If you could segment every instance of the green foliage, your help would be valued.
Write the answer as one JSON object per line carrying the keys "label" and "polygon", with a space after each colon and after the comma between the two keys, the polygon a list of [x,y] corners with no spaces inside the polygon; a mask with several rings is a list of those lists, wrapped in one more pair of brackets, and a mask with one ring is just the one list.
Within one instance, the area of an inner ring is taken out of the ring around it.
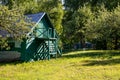
{"label": "green foliage", "polygon": [[[11,38],[19,40],[26,36],[26,32],[27,33],[29,29],[28,26],[31,26],[32,24],[25,21],[27,20],[24,15],[22,8],[18,7],[20,8],[13,6],[16,7],[9,10],[8,7],[0,5],[0,29],[5,31],[9,33],[7,35],[6,33],[6,37],[13,37]],[[6,45],[7,43],[6,39],[5,41],[6,41],[6,43],[4,42],[3,41],[4,39],[5,35],[3,38],[0,39],[0,43],[1,43],[0,46],[3,47],[8,45]],[[1,40],[2,39],[3,39],[3,40]]]}
{"label": "green foliage", "polygon": [[[104,7],[104,6],[97,12],[99,13],[95,15],[98,17],[96,17],[92,20],[88,20],[88,23],[86,25],[88,29],[87,30],[87,34],[89,34],[94,35],[89,37],[89,38],[93,38],[98,40],[99,41],[101,42],[99,44],[103,43],[105,44],[100,47],[105,46],[106,46],[107,49],[118,49],[118,45],[120,44],[119,42],[120,38],[118,37],[120,37],[120,33],[119,28],[120,30],[119,25],[120,27],[119,21],[120,21],[119,17],[120,19],[119,9],[120,7],[118,6],[117,8],[110,12],[106,9]],[[114,48],[111,46],[109,45],[111,44],[113,43]]]}
{"label": "green foliage", "polygon": [[119,5],[120,1],[120,0],[65,0],[65,6],[67,10],[70,10],[74,12],[75,11],[79,9],[79,8],[84,6],[85,3],[86,5],[86,3],[91,5],[93,9],[93,10],[97,8],[95,7],[100,7],[103,3],[105,5],[105,9],[106,8],[109,10],[111,10],[115,8]]}
{"label": "green foliage", "polygon": [[38,4],[36,1],[35,3],[35,0],[22,0],[20,1],[16,1],[16,3],[18,6],[23,8],[24,10],[24,14],[30,14],[39,12],[39,10],[38,5],[41,5],[42,3],[42,2]]}
{"label": "green foliage", "polygon": [[[86,41],[94,42],[98,47],[99,45],[99,49],[118,49],[119,44],[120,46],[119,40],[120,42],[119,35],[119,16],[119,4],[120,0],[86,0],[65,0],[65,8],[66,12],[64,17],[65,17],[63,21],[64,21],[63,23],[64,29],[63,42],[68,44],[71,45],[81,42],[81,44],[85,42]],[[67,36],[70,35],[69,37]],[[65,39],[66,38],[68,39]]]}
{"label": "green foliage", "polygon": [[11,47],[7,44],[8,42],[9,41],[5,38],[1,38],[0,36],[0,50],[4,50],[3,49],[9,50],[10,48]]}
{"label": "green foliage", "polygon": [[75,36],[80,38],[79,42],[85,35],[83,34],[85,34],[86,26],[85,25],[88,19],[91,19],[93,17],[93,13],[91,12],[91,8],[92,7],[88,6],[85,5],[84,7],[80,8],[76,11],[73,13],[72,19],[74,24],[75,30],[74,35],[75,33]]}
{"label": "green foliage", "polygon": [[[69,13],[71,14],[65,13],[69,15],[65,16],[66,17],[65,21],[67,22],[63,23],[65,27],[64,28],[64,34],[66,34],[62,37],[64,37],[63,40],[64,43],[73,44],[81,42],[81,44],[84,44],[85,40],[85,36],[86,26],[85,25],[88,19],[93,18],[93,14],[91,10],[91,7],[88,5],[84,5],[84,6],[80,8],[76,11],[72,13],[73,12]],[[66,40],[66,42],[64,38],[67,37]],[[71,36],[68,36],[69,35]]]}
{"label": "green foliage", "polygon": [[27,32],[28,30],[28,26],[30,26],[30,23],[29,23],[25,21],[26,19],[21,9],[22,8],[15,8],[10,10],[5,6],[0,6],[0,18],[1,16],[0,21],[0,28],[7,31],[8,33],[13,35],[13,37],[17,37],[17,39],[19,35],[20,37],[24,35],[23,34]]}

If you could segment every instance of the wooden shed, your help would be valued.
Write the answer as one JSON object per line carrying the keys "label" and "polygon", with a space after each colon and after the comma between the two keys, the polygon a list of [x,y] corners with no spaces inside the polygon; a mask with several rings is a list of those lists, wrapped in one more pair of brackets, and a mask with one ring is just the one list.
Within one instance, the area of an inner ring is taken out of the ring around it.
{"label": "wooden shed", "polygon": [[35,24],[31,29],[31,31],[28,31],[30,32],[26,34],[26,40],[25,38],[22,42],[16,41],[14,43],[14,49],[12,49],[21,53],[20,60],[24,61],[39,60],[47,59],[49,60],[51,56],[51,55],[55,57],[57,57],[57,55],[61,55],[61,51],[59,50],[58,43],[59,38],[57,33],[50,20],[47,14],[43,12],[39,13],[26,15],[27,17],[31,19],[31,21],[35,23]]}

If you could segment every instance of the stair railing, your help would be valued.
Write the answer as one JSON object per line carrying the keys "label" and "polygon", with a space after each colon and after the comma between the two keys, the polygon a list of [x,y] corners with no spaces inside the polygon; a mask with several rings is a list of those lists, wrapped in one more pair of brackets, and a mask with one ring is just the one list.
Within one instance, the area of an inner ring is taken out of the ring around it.
{"label": "stair railing", "polygon": [[56,38],[55,44],[54,42],[53,44],[55,45],[56,49],[60,55],[62,55],[62,51],[60,49],[58,45],[59,39],[58,34],[54,28],[54,35],[53,33],[54,37],[55,38]]}

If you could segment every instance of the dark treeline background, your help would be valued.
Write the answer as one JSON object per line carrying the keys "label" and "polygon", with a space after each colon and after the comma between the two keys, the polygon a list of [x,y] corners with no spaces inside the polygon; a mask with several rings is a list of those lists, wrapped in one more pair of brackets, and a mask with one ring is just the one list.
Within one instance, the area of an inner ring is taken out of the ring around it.
{"label": "dark treeline background", "polygon": [[95,49],[119,49],[120,47],[120,22],[119,24],[120,18],[120,5],[119,7],[120,0],[65,0],[65,5],[64,3],[65,8],[65,12],[63,22],[63,30],[62,42],[66,44],[67,46],[69,43],[70,47],[73,47],[74,44],[79,43],[81,44],[81,48],[84,48],[85,46],[85,42],[93,42],[91,43],[95,44]]}
{"label": "dark treeline background", "polygon": [[[4,8],[9,10],[13,10],[17,7],[20,9],[23,14],[28,14],[41,12],[45,12],[49,15],[51,20],[57,31],[60,36],[60,44],[63,49],[67,47],[64,46],[69,46],[70,49],[74,48],[74,45],[79,43],[81,44],[81,48],[84,48],[85,46],[85,42],[90,42],[94,44],[95,45],[95,49],[120,49],[120,5],[119,7],[120,0],[64,0],[63,5],[61,1],[62,0],[2,0],[3,2],[1,3],[5,5],[9,8]],[[0,24],[1,25],[3,26],[8,23],[3,23],[5,24]],[[3,6],[0,6],[2,10],[3,8],[4,10]],[[0,15],[3,16],[3,15],[4,14]],[[4,11],[6,11],[5,9]],[[8,13],[7,11],[6,13]],[[3,21],[2,19],[1,21]]]}

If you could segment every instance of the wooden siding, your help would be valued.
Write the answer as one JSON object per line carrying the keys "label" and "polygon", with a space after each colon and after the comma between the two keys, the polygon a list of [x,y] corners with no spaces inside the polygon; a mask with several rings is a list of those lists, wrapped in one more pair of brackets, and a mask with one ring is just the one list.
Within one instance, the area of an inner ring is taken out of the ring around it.
{"label": "wooden siding", "polygon": [[53,28],[49,27],[52,25],[49,25],[45,19],[45,16],[38,24],[36,27],[35,31],[36,35],[36,37],[41,38],[52,38],[53,36]]}

